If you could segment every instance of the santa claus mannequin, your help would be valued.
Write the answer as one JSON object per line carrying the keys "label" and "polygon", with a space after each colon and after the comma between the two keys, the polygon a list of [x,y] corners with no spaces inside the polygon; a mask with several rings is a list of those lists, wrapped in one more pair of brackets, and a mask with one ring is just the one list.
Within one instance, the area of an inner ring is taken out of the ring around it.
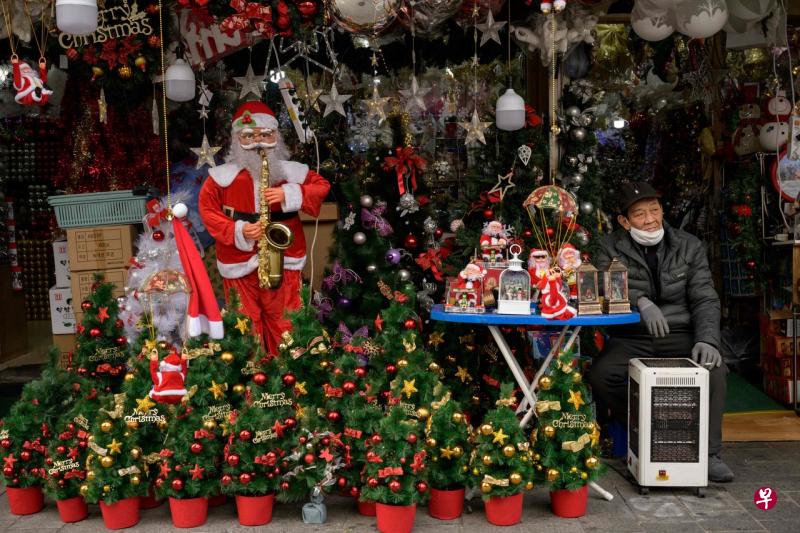
{"label": "santa claus mannequin", "polygon": [[159,363],[158,358],[158,353],[154,350],[150,358],[150,366],[151,378],[153,382],[153,387],[150,392],[150,397],[159,403],[174,404],[180,403],[182,399],[187,393],[185,386],[185,381],[187,373],[188,361],[186,355],[179,356],[173,351]]}
{"label": "santa claus mannequin", "polygon": [[[233,115],[231,144],[226,164],[211,168],[199,195],[199,212],[208,231],[216,240],[217,265],[224,282],[227,299],[232,288],[240,295],[243,311],[252,321],[255,333],[261,335],[263,344],[270,354],[276,354],[281,334],[292,327],[283,313],[300,308],[301,273],[306,261],[306,243],[299,215],[300,211],[316,218],[319,214],[322,203],[330,188],[329,182],[304,164],[288,160],[289,154],[282,140],[274,114],[264,103],[254,101],[242,104]],[[260,203],[262,196],[270,204],[271,220],[287,225],[294,235],[294,241],[284,252],[283,281],[277,289],[261,289],[258,278],[258,243],[264,231],[259,220]],[[270,187],[263,192],[260,187],[261,169],[260,150],[265,150],[268,159]]]}

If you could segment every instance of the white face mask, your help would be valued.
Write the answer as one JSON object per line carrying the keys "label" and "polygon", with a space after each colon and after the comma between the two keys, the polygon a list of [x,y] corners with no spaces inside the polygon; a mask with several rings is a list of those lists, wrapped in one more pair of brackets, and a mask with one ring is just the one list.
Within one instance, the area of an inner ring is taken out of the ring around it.
{"label": "white face mask", "polygon": [[662,241],[664,234],[664,228],[662,227],[655,231],[646,231],[637,229],[631,226],[629,232],[633,240],[639,244],[645,246],[654,246]]}

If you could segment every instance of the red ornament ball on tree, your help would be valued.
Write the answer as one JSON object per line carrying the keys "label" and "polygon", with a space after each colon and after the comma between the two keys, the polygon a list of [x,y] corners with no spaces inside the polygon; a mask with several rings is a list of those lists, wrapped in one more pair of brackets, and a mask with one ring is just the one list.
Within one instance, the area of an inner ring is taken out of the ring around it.
{"label": "red ornament ball on tree", "polygon": [[91,328],[90,332],[90,336],[95,337],[99,337],[101,334],[101,330],[98,328]]}
{"label": "red ornament ball on tree", "polygon": [[369,478],[367,481],[367,485],[371,488],[375,488],[379,485],[379,481],[375,478]]}
{"label": "red ornament ball on tree", "polygon": [[232,482],[232,478],[230,475],[226,474],[222,476],[221,481],[222,485],[225,486],[229,486]]}
{"label": "red ornament ball on tree", "polygon": [[236,454],[230,454],[227,458],[227,462],[230,466],[234,466],[234,467],[238,465],[240,460],[239,456]]}
{"label": "red ornament ball on tree", "polygon": [[387,364],[385,368],[387,373],[390,374],[394,374],[396,371],[396,366],[393,364]]}
{"label": "red ornament ball on tree", "polygon": [[374,434],[371,438],[371,440],[372,444],[376,445],[382,442],[382,438],[380,434]]}
{"label": "red ornament ball on tree", "polygon": [[183,490],[184,484],[183,480],[179,479],[174,479],[171,483],[172,490],[179,491]]}
{"label": "red ornament ball on tree", "polygon": [[418,241],[417,237],[412,234],[410,234],[405,238],[404,243],[404,247],[408,249],[415,249],[418,245]]}
{"label": "red ornament ball on tree", "polygon": [[352,394],[356,389],[356,385],[354,382],[350,381],[345,381],[342,386],[343,391],[348,394]]}
{"label": "red ornament ball on tree", "polygon": [[410,318],[405,320],[403,325],[406,330],[410,330],[415,329],[417,324],[415,320]]}
{"label": "red ornament ball on tree", "polygon": [[341,418],[341,414],[337,411],[329,411],[327,415],[328,420],[332,422],[338,422]]}
{"label": "red ornament ball on tree", "polygon": [[66,452],[66,447],[62,445],[59,445],[56,449],[57,454],[62,455]]}
{"label": "red ornament ball on tree", "polygon": [[26,450],[25,450],[20,453],[20,459],[23,461],[29,461],[31,456],[30,452]]}
{"label": "red ornament ball on tree", "polygon": [[533,235],[532,230],[528,229],[525,229],[523,232],[523,237],[526,238],[531,238]]}
{"label": "red ornament ball on tree", "polygon": [[388,485],[389,489],[393,492],[398,492],[401,488],[402,487],[401,483],[397,480],[393,480],[388,483]]}
{"label": "red ornament ball on tree", "polygon": [[494,214],[492,209],[486,209],[483,211],[483,215],[484,219],[489,220],[493,219],[494,218]]}
{"label": "red ornament ball on tree", "polygon": [[352,488],[351,486],[349,493],[351,497],[357,497],[360,495],[360,491],[358,487],[354,486]]}
{"label": "red ornament ball on tree", "polygon": [[754,260],[750,260],[746,262],[746,267],[750,270],[755,270],[757,265],[756,261]]}
{"label": "red ornament ball on tree", "polygon": [[260,386],[264,385],[266,383],[267,379],[267,378],[266,374],[260,372],[253,375],[253,382]]}
{"label": "red ornament ball on tree", "polygon": [[165,481],[163,478],[157,478],[154,483],[156,487],[157,488],[161,488],[163,485]]}
{"label": "red ornament ball on tree", "polygon": [[248,441],[251,439],[252,435],[250,431],[245,429],[239,432],[239,439],[243,441]]}
{"label": "red ornament ball on tree", "polygon": [[434,236],[436,239],[440,239],[443,235],[443,230],[440,228],[436,228],[434,232]]}
{"label": "red ornament ball on tree", "polygon": [[3,473],[5,477],[12,477],[14,473],[14,469],[12,467],[8,466],[7,466],[3,468]]}
{"label": "red ornament ball on tree", "polygon": [[191,453],[195,454],[199,454],[202,452],[203,448],[202,444],[198,442],[195,442],[191,444],[190,449]]}
{"label": "red ornament ball on tree", "polygon": [[11,445],[11,443],[10,439],[2,439],[0,442],[0,446],[2,446],[4,448],[9,448]]}
{"label": "red ornament ball on tree", "polygon": [[423,481],[419,481],[416,486],[417,490],[419,493],[423,493],[427,492],[428,488],[428,484]]}
{"label": "red ornament ball on tree", "polygon": [[547,227],[545,231],[547,237],[553,237],[554,233],[555,235],[555,230],[551,227]]}
{"label": "red ornament ball on tree", "polygon": [[85,312],[89,311],[93,306],[92,302],[88,300],[84,300],[81,304],[81,309]]}
{"label": "red ornament ball on tree", "polygon": [[362,367],[360,367],[355,369],[354,373],[356,377],[361,378],[365,377],[367,373],[366,369]]}
{"label": "red ornament ball on tree", "polygon": [[418,441],[418,439],[417,435],[412,433],[413,434],[409,434],[406,440],[407,440],[407,442],[413,445],[414,444]]}
{"label": "red ornament ball on tree", "polygon": [[123,345],[127,344],[127,338],[124,336],[120,336],[115,339],[116,344],[120,346],[125,346]]}
{"label": "red ornament ball on tree", "polygon": [[296,383],[296,379],[294,375],[290,373],[288,373],[283,376],[282,380],[285,386],[289,387],[293,387]]}
{"label": "red ornament ball on tree", "polygon": [[292,417],[287,417],[284,422],[285,426],[290,429],[296,427],[297,423],[296,419]]}
{"label": "red ornament ball on tree", "polygon": [[251,475],[248,473],[241,473],[239,477],[239,482],[244,485],[246,485],[250,483],[251,479]]}
{"label": "red ornament ball on tree", "polygon": [[290,485],[288,481],[282,481],[280,485],[281,490],[284,491],[288,491],[290,487]]}
{"label": "red ornament ball on tree", "polygon": [[304,459],[305,463],[309,465],[313,463],[315,459],[315,458],[314,454],[310,453],[306,453],[308,454],[305,454]]}
{"label": "red ornament ball on tree", "polygon": [[344,488],[347,486],[347,479],[344,477],[339,477],[337,481],[338,486],[343,489]]}
{"label": "red ornament ball on tree", "polygon": [[165,236],[164,232],[161,230],[155,230],[152,235],[153,240],[157,242],[160,242],[164,240]]}

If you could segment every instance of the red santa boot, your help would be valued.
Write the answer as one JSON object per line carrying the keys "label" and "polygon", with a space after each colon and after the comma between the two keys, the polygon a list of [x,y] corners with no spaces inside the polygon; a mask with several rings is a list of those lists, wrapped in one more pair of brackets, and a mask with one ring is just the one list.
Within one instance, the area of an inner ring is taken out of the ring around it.
{"label": "red santa boot", "polygon": [[150,369],[153,386],[149,396],[158,403],[176,404],[181,402],[182,398],[187,394],[185,384],[188,362],[185,357],[180,357],[173,351],[159,363],[157,353],[152,353],[150,361]]}

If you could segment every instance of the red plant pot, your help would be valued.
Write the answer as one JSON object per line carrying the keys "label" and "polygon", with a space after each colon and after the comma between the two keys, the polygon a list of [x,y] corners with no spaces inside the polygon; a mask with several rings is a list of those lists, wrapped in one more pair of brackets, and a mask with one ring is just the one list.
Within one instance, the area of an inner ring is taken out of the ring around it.
{"label": "red plant pot", "polygon": [[228,499],[225,494],[218,494],[208,498],[208,507],[216,507],[221,506],[227,503]]}
{"label": "red plant pot", "polygon": [[150,509],[158,507],[164,504],[164,499],[157,499],[155,495],[154,488],[150,485],[147,496],[140,497],[140,509]]}
{"label": "red plant pot", "polygon": [[578,490],[569,490],[563,489],[550,492],[552,510],[555,515],[566,518],[577,518],[585,515],[587,506],[588,496],[588,486],[585,485]]}
{"label": "red plant pot", "polygon": [[455,490],[441,490],[431,488],[430,498],[428,509],[430,516],[442,520],[454,520],[462,515],[465,491],[463,488]]}
{"label": "red plant pot", "polygon": [[372,517],[376,516],[376,506],[375,502],[365,502],[358,500],[357,505],[359,514],[366,516]]}
{"label": "red plant pot", "polygon": [[382,533],[410,533],[413,527],[416,511],[416,504],[410,505],[390,505],[376,502],[377,529]]}
{"label": "red plant pot", "polygon": [[275,494],[274,493],[262,496],[256,496],[236,495],[236,504],[239,523],[244,526],[258,526],[268,524],[272,518]]}
{"label": "red plant pot", "polygon": [[201,526],[206,522],[208,513],[208,499],[205,497],[179,499],[171,497],[169,499],[172,521],[175,527],[180,528],[189,528]]}
{"label": "red plant pot", "polygon": [[140,520],[139,507],[139,497],[133,497],[120,500],[112,504],[107,504],[103,501],[100,501],[100,507],[106,529],[122,529],[131,527],[137,524]]}
{"label": "red plant pot", "polygon": [[485,512],[487,521],[494,525],[503,526],[508,526],[520,523],[523,503],[523,494],[519,493],[511,496],[501,497],[493,497],[485,502]]}
{"label": "red plant pot", "polygon": [[88,515],[88,507],[82,496],[75,497],[56,501],[61,520],[66,523],[72,523],[84,520]]}
{"label": "red plant pot", "polygon": [[10,512],[15,515],[27,515],[36,513],[42,510],[43,506],[43,493],[41,487],[35,487],[21,488],[7,487],[6,491],[8,496]]}

